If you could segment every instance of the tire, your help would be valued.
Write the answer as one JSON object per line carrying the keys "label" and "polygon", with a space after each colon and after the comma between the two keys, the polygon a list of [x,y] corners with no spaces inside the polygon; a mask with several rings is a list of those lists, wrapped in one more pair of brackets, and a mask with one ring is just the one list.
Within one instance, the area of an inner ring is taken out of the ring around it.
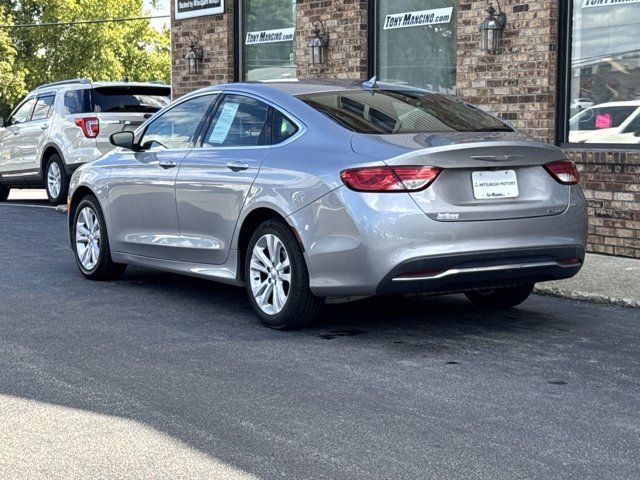
{"label": "tire", "polygon": [[[318,318],[324,304],[324,299],[313,295],[309,287],[309,276],[302,249],[290,228],[284,221],[277,219],[270,219],[261,224],[253,234],[246,252],[244,270],[246,287],[249,300],[260,321],[270,328],[281,330],[299,329],[310,325]],[[281,296],[276,296],[279,291],[284,295],[284,303]],[[274,265],[282,265],[281,269],[273,269]],[[277,262],[270,262],[271,258],[276,258]],[[259,257],[260,250],[264,256]]]}
{"label": "tire", "polygon": [[66,202],[69,184],[69,179],[66,173],[64,164],[60,156],[56,154],[52,154],[49,158],[47,162],[44,175],[45,187],[49,202],[55,205],[58,205]]}
{"label": "tire", "polygon": [[530,295],[534,287],[534,283],[514,287],[489,290],[483,290],[473,291],[465,293],[466,297],[476,306],[487,309],[504,309],[516,306],[524,302]]}
{"label": "tire", "polygon": [[10,188],[7,187],[1,184],[0,185],[0,202],[3,202],[7,200],[9,196],[10,192]]}
{"label": "tire", "polygon": [[[72,246],[77,265],[80,271],[87,279],[100,281],[113,280],[120,278],[125,272],[127,265],[113,262],[111,257],[107,232],[103,214],[98,201],[94,196],[90,195],[82,200],[75,211],[71,230],[72,234]],[[97,245],[98,249],[96,255],[95,250],[91,250],[93,245]],[[81,245],[87,245],[86,250],[82,250]],[[82,225],[84,231],[78,231]],[[98,227],[93,227],[96,220]],[[86,255],[90,255],[88,263]],[[80,241],[80,237],[87,241]]]}

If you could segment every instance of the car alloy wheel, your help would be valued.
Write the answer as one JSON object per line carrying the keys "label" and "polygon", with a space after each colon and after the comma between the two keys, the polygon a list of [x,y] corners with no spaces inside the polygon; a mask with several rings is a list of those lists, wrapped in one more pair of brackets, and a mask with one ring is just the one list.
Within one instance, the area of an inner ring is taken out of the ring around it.
{"label": "car alloy wheel", "polygon": [[89,206],[83,208],[77,218],[76,225],[76,234],[75,238],[77,255],[84,269],[90,271],[95,268],[100,258],[101,236],[100,224],[96,214]]}
{"label": "car alloy wheel", "polygon": [[61,191],[62,185],[62,173],[59,166],[57,162],[51,162],[48,169],[47,174],[47,185],[50,197],[54,199],[59,197]]}
{"label": "car alloy wheel", "polygon": [[250,265],[250,277],[251,291],[258,306],[265,314],[272,315],[279,314],[286,305],[291,289],[291,268],[289,255],[281,240],[275,234],[265,234],[258,240],[253,248]]}

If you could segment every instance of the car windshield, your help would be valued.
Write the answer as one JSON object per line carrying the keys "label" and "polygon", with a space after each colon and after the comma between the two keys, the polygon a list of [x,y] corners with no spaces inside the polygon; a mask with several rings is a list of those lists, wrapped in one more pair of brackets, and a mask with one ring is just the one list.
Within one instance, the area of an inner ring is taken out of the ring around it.
{"label": "car windshield", "polygon": [[152,113],[158,111],[170,102],[170,90],[165,87],[135,87],[106,87],[96,88],[92,91],[91,98],[95,112],[147,112]]}
{"label": "car windshield", "polygon": [[449,96],[433,93],[423,93],[410,90],[373,89],[371,90],[349,90],[304,94],[297,97],[308,105],[321,112],[344,127],[357,133],[372,134],[390,134],[460,132],[509,132],[514,131],[507,124],[475,107]]}
{"label": "car windshield", "polygon": [[570,130],[574,131],[579,130],[585,131],[613,128],[617,128],[639,107],[637,106],[619,106],[597,107],[590,108],[583,111],[571,119],[570,124]]}

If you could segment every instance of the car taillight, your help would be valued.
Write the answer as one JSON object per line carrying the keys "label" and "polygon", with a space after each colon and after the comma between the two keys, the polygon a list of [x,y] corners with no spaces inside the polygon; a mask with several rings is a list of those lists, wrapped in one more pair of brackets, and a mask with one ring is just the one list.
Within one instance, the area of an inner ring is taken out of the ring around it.
{"label": "car taillight", "polygon": [[87,118],[79,118],[75,119],[75,125],[81,128],[86,138],[94,138],[98,136],[100,130],[99,119],[94,117],[89,117]]}
{"label": "car taillight", "polygon": [[422,190],[428,187],[437,177],[441,171],[441,168],[426,166],[394,166],[392,167],[368,167],[346,170],[340,174],[342,180],[346,186],[355,191],[370,192],[410,192]]}
{"label": "car taillight", "polygon": [[566,185],[573,185],[579,183],[579,175],[575,163],[569,160],[559,160],[544,165],[545,169],[550,173],[552,177],[560,183]]}

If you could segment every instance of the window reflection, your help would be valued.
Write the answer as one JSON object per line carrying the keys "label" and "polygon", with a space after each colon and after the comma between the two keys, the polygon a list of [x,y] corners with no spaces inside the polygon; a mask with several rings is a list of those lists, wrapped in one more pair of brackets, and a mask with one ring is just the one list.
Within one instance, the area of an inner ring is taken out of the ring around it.
{"label": "window reflection", "polygon": [[381,81],[424,88],[439,93],[455,94],[456,60],[456,22],[455,18],[456,4],[455,0],[377,0],[377,39],[376,52],[377,76]]}
{"label": "window reflection", "polygon": [[569,141],[580,143],[640,143],[640,57],[640,2],[622,4],[613,2],[593,2],[582,0],[573,0],[573,21],[570,84],[570,104]]}

